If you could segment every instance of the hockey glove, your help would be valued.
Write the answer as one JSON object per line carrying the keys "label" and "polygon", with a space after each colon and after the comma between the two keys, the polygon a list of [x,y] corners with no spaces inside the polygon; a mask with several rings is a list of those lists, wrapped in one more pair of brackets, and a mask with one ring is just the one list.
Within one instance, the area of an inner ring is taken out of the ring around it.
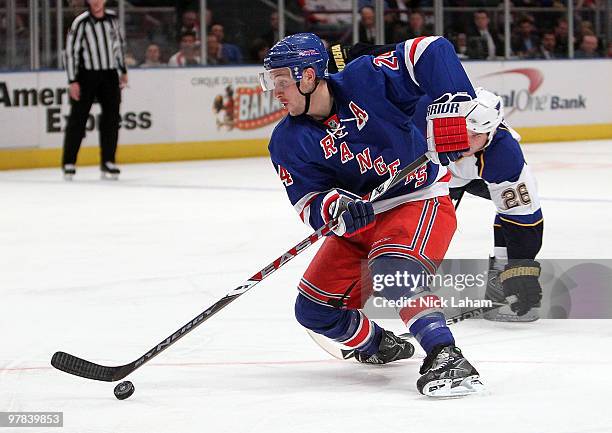
{"label": "hockey glove", "polygon": [[431,160],[444,166],[460,158],[463,152],[469,150],[469,143],[465,117],[478,105],[469,94],[461,92],[454,94],[447,93],[432,102],[427,108],[427,132],[428,154]]}
{"label": "hockey glove", "polygon": [[506,266],[499,276],[505,298],[514,295],[519,299],[510,305],[511,310],[515,312],[518,316],[524,316],[532,307],[539,307],[542,296],[542,289],[538,280],[540,273],[540,265],[537,261],[529,260],[520,260],[512,262]]}
{"label": "hockey glove", "polygon": [[371,202],[362,200],[359,196],[352,194],[342,190],[333,190],[327,194],[323,200],[321,214],[325,222],[338,218],[338,224],[332,230],[337,236],[351,237],[371,227],[375,222],[375,218],[373,206]]}

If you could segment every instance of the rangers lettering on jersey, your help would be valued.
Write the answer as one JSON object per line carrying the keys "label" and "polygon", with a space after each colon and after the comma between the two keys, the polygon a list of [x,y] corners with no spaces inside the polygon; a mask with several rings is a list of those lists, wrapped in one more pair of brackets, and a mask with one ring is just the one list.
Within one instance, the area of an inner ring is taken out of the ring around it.
{"label": "rangers lettering on jersey", "polygon": [[[333,98],[333,112],[326,122],[319,122],[306,115],[288,116],[279,122],[272,135],[269,146],[271,158],[278,170],[291,202],[303,221],[316,229],[325,225],[320,210],[325,196],[331,191],[339,188],[363,198],[387,177],[392,176],[404,165],[415,160],[427,152],[427,144],[422,134],[413,126],[412,117],[416,104],[425,93],[434,100],[446,93],[466,92],[475,97],[474,91],[450,43],[442,37],[422,37],[397,44],[395,50],[378,57],[362,56],[347,64],[343,71],[325,78],[325,83]],[[447,195],[449,176],[446,168],[431,162],[415,173],[408,184],[401,183],[375,202],[375,209],[389,209],[406,202]],[[457,110],[453,103],[439,110]]]}
{"label": "rangers lettering on jersey", "polygon": [[345,140],[340,145],[340,155],[342,164],[344,164],[354,158],[354,154],[351,152],[349,147]]}
{"label": "rangers lettering on jersey", "polygon": [[329,159],[332,156],[338,152],[338,151],[335,145],[333,136],[330,134],[328,134],[321,139],[320,144],[323,149],[325,159]]}
{"label": "rangers lettering on jersey", "polygon": [[359,169],[361,174],[363,174],[367,171],[371,169],[372,169],[373,166],[369,148],[365,148],[364,151],[357,154],[357,161],[359,165]]}

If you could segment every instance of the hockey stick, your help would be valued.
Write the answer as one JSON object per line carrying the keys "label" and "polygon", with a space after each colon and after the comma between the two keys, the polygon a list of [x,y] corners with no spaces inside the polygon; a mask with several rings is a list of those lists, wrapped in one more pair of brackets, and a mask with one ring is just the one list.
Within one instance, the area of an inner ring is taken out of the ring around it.
{"label": "hockey stick", "polygon": [[462,189],[462,190],[454,205],[455,211],[457,210],[463,197],[465,193],[465,189]]}
{"label": "hockey stick", "polygon": [[[344,346],[322,335],[307,329],[307,333],[316,344],[329,354],[337,359],[346,360],[350,359],[354,357],[355,349]],[[490,311],[492,311],[508,305],[517,301],[518,299],[514,295],[507,298],[508,303],[500,303],[492,302],[491,306],[475,308],[476,309],[469,310],[446,319],[446,324],[449,325],[455,324],[468,319],[478,317]],[[413,337],[410,332],[398,335],[398,337],[406,340]]]}
{"label": "hockey stick", "polygon": [[[64,352],[56,352],[51,359],[51,365],[57,369],[73,375],[95,380],[111,382],[121,380],[165,350],[256,285],[330,232],[337,225],[337,219],[329,222],[255,274],[245,282],[229,292],[223,297],[136,360],[122,366],[104,366],[83,359]],[[376,200],[392,188],[398,185],[410,174],[429,161],[427,155],[423,155],[398,172],[371,192],[367,198],[371,201]]]}

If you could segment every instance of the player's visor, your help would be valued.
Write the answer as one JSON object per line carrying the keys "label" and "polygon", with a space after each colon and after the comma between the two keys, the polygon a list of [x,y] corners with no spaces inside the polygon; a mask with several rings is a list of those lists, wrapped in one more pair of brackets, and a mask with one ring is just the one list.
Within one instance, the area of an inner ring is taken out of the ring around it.
{"label": "player's visor", "polygon": [[290,69],[285,67],[286,68],[280,68],[269,70],[264,71],[259,73],[259,79],[261,87],[265,91],[270,91],[274,89],[277,89],[281,91],[295,84],[296,81],[293,78],[291,74]]}

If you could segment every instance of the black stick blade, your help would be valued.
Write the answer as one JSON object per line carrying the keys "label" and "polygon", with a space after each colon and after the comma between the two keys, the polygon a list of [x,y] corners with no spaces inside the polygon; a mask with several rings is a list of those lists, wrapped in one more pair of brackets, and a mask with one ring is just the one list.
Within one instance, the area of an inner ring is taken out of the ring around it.
{"label": "black stick blade", "polygon": [[57,352],[52,356],[51,365],[57,369],[73,375],[95,380],[111,382],[116,380],[115,375],[120,368],[121,367],[109,367],[100,365],[87,361],[64,352]]}

